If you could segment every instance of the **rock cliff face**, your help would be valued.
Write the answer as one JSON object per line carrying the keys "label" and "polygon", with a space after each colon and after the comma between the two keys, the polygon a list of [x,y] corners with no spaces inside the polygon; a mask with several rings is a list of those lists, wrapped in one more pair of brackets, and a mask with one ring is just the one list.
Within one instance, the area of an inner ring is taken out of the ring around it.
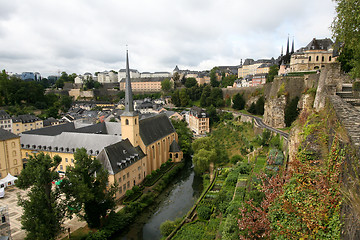
{"label": "rock cliff face", "polygon": [[[298,76],[294,76],[276,77],[272,83],[266,84],[264,91],[265,97],[264,122],[269,125],[276,128],[284,128],[285,126],[284,120],[285,116],[285,110],[286,104],[294,98],[297,97],[301,98],[304,91],[311,88],[315,88],[318,84],[319,74],[310,74],[312,75]],[[302,103],[309,104],[310,96],[300,102]]]}
{"label": "rock cliff face", "polygon": [[270,99],[269,99],[265,102],[264,113],[264,123],[275,128],[283,128],[285,127],[284,118],[284,112],[286,104],[286,99],[284,95],[283,95],[278,98]]}
{"label": "rock cliff face", "polygon": [[341,90],[342,84],[344,79],[341,73],[340,68],[340,63],[333,63],[328,65],[322,70],[322,71],[320,75],[319,82],[318,86],[314,103],[314,108],[317,112],[318,111],[324,108],[325,104],[326,96],[331,95],[335,95],[337,91]]}

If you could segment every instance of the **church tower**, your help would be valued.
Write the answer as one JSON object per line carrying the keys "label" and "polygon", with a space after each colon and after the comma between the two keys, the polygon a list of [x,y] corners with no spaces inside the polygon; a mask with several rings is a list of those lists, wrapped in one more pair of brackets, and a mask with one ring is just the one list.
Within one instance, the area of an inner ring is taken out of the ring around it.
{"label": "church tower", "polygon": [[139,141],[140,138],[139,133],[139,115],[134,110],[132,90],[131,88],[130,73],[129,67],[128,50],[126,53],[126,75],[125,98],[125,110],[124,112],[121,116],[121,124],[122,138],[124,141],[127,137],[131,143],[134,147],[138,146],[140,142]]}

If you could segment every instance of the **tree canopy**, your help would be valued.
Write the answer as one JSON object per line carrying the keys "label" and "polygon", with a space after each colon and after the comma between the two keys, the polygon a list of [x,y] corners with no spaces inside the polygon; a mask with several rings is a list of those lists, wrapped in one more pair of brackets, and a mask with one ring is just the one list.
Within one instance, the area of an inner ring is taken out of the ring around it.
{"label": "tree canopy", "polygon": [[60,199],[60,192],[58,188],[52,188],[52,182],[59,180],[59,174],[55,171],[62,159],[57,155],[53,158],[43,153],[38,154],[33,156],[30,155],[26,168],[24,168],[19,176],[16,186],[22,189],[30,189],[25,198],[19,197],[19,205],[23,207],[24,211],[21,217],[22,228],[26,230],[27,234],[26,239],[55,239],[56,237],[62,230],[61,226],[64,220],[65,212],[65,204]]}
{"label": "tree canopy", "polygon": [[[340,56],[346,53],[346,56],[341,59],[348,62],[351,67],[350,73],[354,77],[360,77],[360,17],[360,0],[333,0],[336,4],[336,12],[337,14],[331,26],[334,37],[338,43],[342,43],[342,50]],[[351,54],[348,53],[351,52]]]}
{"label": "tree canopy", "polygon": [[165,92],[170,91],[172,89],[172,85],[173,85],[171,81],[169,79],[165,79],[165,80],[161,82],[161,89]]}
{"label": "tree canopy", "polygon": [[75,150],[74,157],[75,161],[74,166],[67,167],[66,176],[63,180],[60,186],[63,191],[66,195],[66,199],[68,203],[70,212],[77,214],[80,218],[85,220],[90,227],[99,227],[101,222],[101,218],[106,216],[108,210],[112,210],[115,205],[114,199],[115,195],[116,187],[114,186],[107,188],[108,182],[108,173],[97,159],[87,155],[85,148]]}
{"label": "tree canopy", "polygon": [[233,108],[239,110],[240,110],[244,109],[245,105],[245,100],[243,96],[239,93],[238,93],[233,96]]}

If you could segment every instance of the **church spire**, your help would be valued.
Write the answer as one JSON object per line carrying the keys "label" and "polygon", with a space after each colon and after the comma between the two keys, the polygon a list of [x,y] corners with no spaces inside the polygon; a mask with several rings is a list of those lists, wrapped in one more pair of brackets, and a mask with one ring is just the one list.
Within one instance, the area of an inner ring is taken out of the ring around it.
{"label": "church spire", "polygon": [[295,53],[294,52],[294,38],[293,36],[292,47],[291,54]]}
{"label": "church spire", "polygon": [[281,56],[283,56],[283,45],[281,48]]}
{"label": "church spire", "polygon": [[133,99],[131,84],[130,77],[129,61],[128,56],[128,51],[127,49],[126,56],[126,78],[125,95],[125,113],[132,113],[134,112]]}
{"label": "church spire", "polygon": [[287,46],[286,55],[289,55],[289,35],[287,41]]}

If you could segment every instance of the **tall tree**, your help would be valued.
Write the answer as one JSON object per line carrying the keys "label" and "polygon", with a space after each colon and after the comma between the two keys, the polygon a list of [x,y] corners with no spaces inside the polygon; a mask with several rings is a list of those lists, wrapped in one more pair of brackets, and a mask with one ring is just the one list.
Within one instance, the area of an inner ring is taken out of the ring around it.
{"label": "tall tree", "polygon": [[101,218],[106,216],[108,210],[112,210],[115,206],[114,200],[116,188],[114,185],[107,189],[108,181],[108,173],[102,166],[98,159],[88,156],[84,147],[80,149],[77,149],[74,155],[75,162],[73,166],[68,167],[66,171],[66,176],[60,186],[63,191],[66,195],[66,198],[69,203],[69,210],[73,212],[86,221],[91,228],[100,226]]}
{"label": "tall tree", "polygon": [[58,188],[52,188],[52,182],[59,180],[59,175],[55,170],[61,161],[61,157],[57,156],[57,155],[53,158],[43,153],[38,154],[30,157],[27,166],[22,171],[16,184],[21,189],[30,189],[26,198],[19,197],[19,205],[23,207],[24,211],[21,217],[22,228],[26,230],[27,234],[26,239],[55,239],[56,237],[62,230],[61,226],[63,222],[65,214],[65,206],[60,199],[60,192]]}
{"label": "tall tree", "polygon": [[348,59],[352,68],[350,71],[353,77],[360,77],[360,17],[360,0],[333,0],[336,4],[336,12],[337,14],[333,22],[331,27],[333,32],[333,37],[339,42],[343,42],[343,48],[347,48],[347,51],[352,51],[352,55],[347,55],[352,59]]}
{"label": "tall tree", "polygon": [[279,68],[278,65],[273,65],[272,67],[271,65],[268,75],[266,76],[266,80],[267,84],[269,82],[273,82],[274,78],[274,77],[278,75]]}
{"label": "tall tree", "polygon": [[161,82],[161,89],[165,92],[169,92],[167,91],[171,90],[172,86],[172,82],[168,79],[165,79],[165,80]]}
{"label": "tall tree", "polygon": [[239,110],[240,110],[244,109],[245,105],[245,101],[243,95],[242,95],[239,93],[238,93],[234,95],[233,100],[233,108]]}
{"label": "tall tree", "polygon": [[189,77],[191,78],[186,78],[185,85],[186,88],[190,88],[197,85],[197,82],[195,78]]}
{"label": "tall tree", "polygon": [[210,74],[210,83],[212,87],[218,87],[220,84],[220,82],[218,81],[216,72],[218,68],[214,67],[215,68],[211,69]]}

